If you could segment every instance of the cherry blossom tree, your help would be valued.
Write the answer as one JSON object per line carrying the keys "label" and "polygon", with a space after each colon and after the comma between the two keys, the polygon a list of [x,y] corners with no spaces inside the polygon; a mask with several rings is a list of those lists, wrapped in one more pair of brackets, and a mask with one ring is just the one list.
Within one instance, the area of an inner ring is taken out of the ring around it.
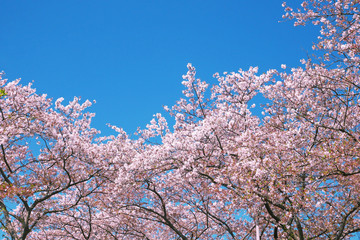
{"label": "cherry blossom tree", "polygon": [[[39,232],[49,229],[54,229],[61,221],[55,223],[53,219],[59,219],[66,215],[81,215],[83,211],[87,212],[86,217],[89,218],[93,209],[88,207],[93,197],[101,188],[106,179],[101,177],[109,166],[100,150],[100,145],[94,141],[94,136],[99,132],[89,126],[93,115],[83,111],[92,104],[87,100],[81,105],[77,97],[67,105],[62,104],[63,99],[57,99],[53,107],[50,99],[43,95],[38,95],[30,84],[26,86],[20,85],[19,80],[8,82],[2,79],[0,83],[1,90],[0,107],[0,139],[1,157],[0,170],[1,182],[0,203],[1,207],[0,216],[1,233],[3,238],[10,239],[34,239],[38,237]],[[82,235],[84,240],[89,232],[82,230],[73,236]],[[64,232],[73,224],[69,222],[62,226]]]}
{"label": "cherry blossom tree", "polygon": [[[112,126],[118,135],[95,138],[99,131],[90,127],[92,115],[84,110],[92,104],[86,100],[82,105],[77,97],[67,105],[62,105],[62,99],[56,100],[54,106],[45,95],[37,95],[31,85],[21,86],[18,80],[13,82],[0,81],[0,134],[1,159],[0,168],[0,223],[4,238],[12,239],[252,239],[349,239],[360,230],[360,164],[359,160],[360,142],[359,126],[360,121],[359,76],[360,31],[359,0],[306,0],[295,10],[285,3],[285,18],[295,21],[295,25],[315,24],[321,27],[319,40],[314,46],[314,57],[302,61],[302,67],[268,71],[260,74],[257,66],[235,72],[213,75],[218,82],[213,85],[196,78],[196,69],[190,63],[182,84],[186,87],[182,98],[172,108],[164,107],[176,121],[171,128],[164,116],[158,113],[145,129],[139,129],[137,138],[130,139],[122,129]],[[257,97],[265,99],[263,104],[255,105]]]}
{"label": "cherry blossom tree", "polygon": [[[305,66],[285,71],[270,70],[260,75],[256,67],[222,75],[214,74],[219,83],[207,91],[209,84],[196,78],[194,66],[188,65],[189,72],[184,77],[184,98],[169,110],[176,122],[172,131],[168,127],[165,118],[158,114],[145,130],[140,131],[139,145],[133,158],[120,169],[120,176],[117,180],[119,190],[115,192],[112,211],[127,212],[147,226],[143,232],[147,239],[267,239],[347,239],[360,230],[359,173],[359,125],[360,121],[359,96],[359,1],[341,0],[314,0],[303,2],[297,11],[283,4],[286,10],[285,18],[295,19],[295,26],[310,22],[321,27],[319,42],[314,46],[317,56],[301,62]],[[267,99],[261,107],[264,116],[253,115],[254,98],[259,95]],[[124,191],[136,196],[124,199],[120,195]],[[160,144],[145,144],[155,138],[161,138]]]}

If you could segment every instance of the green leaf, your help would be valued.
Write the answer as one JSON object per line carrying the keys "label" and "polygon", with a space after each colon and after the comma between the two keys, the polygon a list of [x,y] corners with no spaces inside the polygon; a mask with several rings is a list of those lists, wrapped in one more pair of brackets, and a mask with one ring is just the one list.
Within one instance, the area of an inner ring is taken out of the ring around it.
{"label": "green leaf", "polygon": [[8,95],[7,94],[4,89],[0,89],[0,97],[4,96]]}

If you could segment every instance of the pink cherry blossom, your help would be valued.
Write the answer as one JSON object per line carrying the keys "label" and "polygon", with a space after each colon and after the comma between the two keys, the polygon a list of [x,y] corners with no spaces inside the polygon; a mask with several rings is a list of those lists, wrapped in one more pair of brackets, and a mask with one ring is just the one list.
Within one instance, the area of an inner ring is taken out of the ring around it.
{"label": "pink cherry blossom", "polygon": [[[75,98],[66,105],[62,97],[54,102],[45,95],[38,95],[31,85],[21,86],[20,80],[8,81],[0,78],[0,203],[1,207],[0,220],[2,234],[8,239],[240,239],[349,239],[360,231],[360,164],[359,160],[360,138],[360,100],[359,53],[360,45],[359,0],[307,0],[291,7],[284,3],[285,17],[295,21],[295,25],[315,24],[320,26],[319,41],[313,45],[317,56],[301,61],[302,67],[288,69],[284,63],[279,70],[271,70],[261,73],[257,67],[214,75],[218,83],[211,87],[206,81],[196,78],[196,68],[188,63],[188,72],[183,77],[183,97],[173,107],[165,107],[175,122],[172,127],[161,113],[156,114],[145,129],[139,129],[135,138],[130,138],[122,128],[109,125],[117,134],[109,136],[98,136],[99,131],[90,127],[93,114],[85,111],[92,103]],[[265,100],[263,104],[254,102],[258,96]],[[262,115],[254,114],[259,108]]]}

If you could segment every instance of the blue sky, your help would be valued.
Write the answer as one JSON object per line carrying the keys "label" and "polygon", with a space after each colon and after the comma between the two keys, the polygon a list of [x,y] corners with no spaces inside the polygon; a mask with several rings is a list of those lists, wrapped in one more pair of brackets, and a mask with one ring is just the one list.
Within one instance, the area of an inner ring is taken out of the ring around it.
{"label": "blue sky", "polygon": [[250,66],[259,66],[261,73],[271,68],[280,69],[280,64],[286,64],[290,67],[300,66],[299,60],[306,57],[316,39],[318,29],[311,27],[293,27],[293,23],[282,19],[283,9],[280,0],[259,0],[255,1],[243,0],[138,0],[134,1],[110,0],[70,0],[32,0],[0,0],[0,70],[4,71],[9,80],[21,77],[24,84],[34,80],[34,86],[39,93],[46,93],[52,98],[64,97],[68,101],[77,96],[98,102],[89,110],[96,113],[93,126],[107,133],[106,122],[121,127],[132,134],[138,126],[144,127],[156,112],[162,112],[162,105],[173,105],[181,96],[182,84],[182,76],[187,70],[186,66],[189,61],[197,68],[198,75],[201,79],[212,81],[212,76],[215,72],[236,71],[240,68],[246,69]]}

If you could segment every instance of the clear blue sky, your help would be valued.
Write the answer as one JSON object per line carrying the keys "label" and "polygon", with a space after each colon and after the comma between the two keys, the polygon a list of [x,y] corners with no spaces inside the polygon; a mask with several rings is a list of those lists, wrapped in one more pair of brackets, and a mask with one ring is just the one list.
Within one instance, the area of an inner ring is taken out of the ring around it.
{"label": "clear blue sky", "polygon": [[186,73],[186,66],[189,61],[197,68],[198,76],[202,79],[211,80],[214,72],[236,71],[240,68],[246,69],[250,66],[260,66],[260,73],[274,67],[280,70],[280,65],[284,63],[291,67],[300,66],[299,59],[305,58],[319,30],[311,27],[294,27],[292,22],[282,20],[283,9],[280,0],[259,0],[255,1],[243,0],[151,0],[64,0],[60,1],[50,0],[0,0],[0,68],[10,80],[21,77],[24,84],[34,80],[34,86],[39,93],[46,93],[52,98],[64,97],[68,101],[77,96],[98,102],[89,110],[96,113],[93,126],[107,133],[106,122],[123,128],[130,133],[134,132],[138,126],[144,127],[156,112],[161,112],[163,105],[173,105],[181,96],[182,84],[182,75]]}

